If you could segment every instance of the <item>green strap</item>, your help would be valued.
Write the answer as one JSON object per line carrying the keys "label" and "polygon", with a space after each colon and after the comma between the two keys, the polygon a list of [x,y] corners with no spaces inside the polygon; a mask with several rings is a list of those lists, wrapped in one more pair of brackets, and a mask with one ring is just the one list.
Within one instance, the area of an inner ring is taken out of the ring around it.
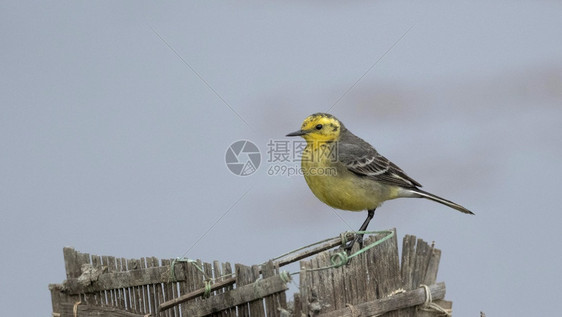
{"label": "green strap", "polygon": [[[312,269],[308,269],[302,270],[311,272],[325,270],[334,268],[338,268],[347,264],[353,258],[380,244],[394,236],[394,231],[390,230],[385,230],[383,231],[357,231],[353,233],[358,234],[386,234],[383,238],[372,243],[362,248],[356,252],[350,255],[343,251],[334,254],[330,257],[330,261],[331,265],[323,267]],[[345,239],[342,238],[342,243]],[[346,234],[344,232],[342,237]],[[318,243],[325,242],[323,241]]]}
{"label": "green strap", "polygon": [[[331,265],[313,269],[306,269],[302,270],[311,272],[324,270],[341,267],[347,264],[353,258],[380,244],[394,236],[394,231],[390,230],[385,230],[381,231],[355,231],[354,234],[359,234],[363,235],[368,234],[386,234],[383,238],[372,243],[364,247],[350,255],[343,251],[333,254],[330,258]],[[204,297],[210,296],[211,282],[221,278],[234,275],[232,274],[228,274],[215,278],[210,278],[198,264],[196,260],[178,257],[172,261],[170,274],[173,281],[176,281],[175,270],[175,264],[178,262],[186,262],[191,264],[205,276],[205,290]],[[325,239],[294,250],[290,251],[272,259],[274,261],[289,255],[317,245],[339,238],[338,237],[332,237],[334,238]],[[299,272],[290,273],[282,270],[279,274],[281,279],[286,283],[291,281],[291,275],[301,274]],[[340,238],[344,246],[347,242],[346,236],[350,232],[345,232],[340,234],[339,239]]]}

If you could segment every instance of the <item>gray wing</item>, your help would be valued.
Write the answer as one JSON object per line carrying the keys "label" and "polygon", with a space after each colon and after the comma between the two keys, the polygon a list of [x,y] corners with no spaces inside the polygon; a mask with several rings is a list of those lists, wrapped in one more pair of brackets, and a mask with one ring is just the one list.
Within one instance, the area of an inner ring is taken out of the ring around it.
{"label": "gray wing", "polygon": [[338,160],[346,166],[348,170],[360,176],[367,177],[377,181],[392,185],[408,188],[415,188],[423,186],[410,177],[401,169],[396,165],[380,154],[370,145],[361,139],[357,138],[353,143],[343,142],[338,142]]}

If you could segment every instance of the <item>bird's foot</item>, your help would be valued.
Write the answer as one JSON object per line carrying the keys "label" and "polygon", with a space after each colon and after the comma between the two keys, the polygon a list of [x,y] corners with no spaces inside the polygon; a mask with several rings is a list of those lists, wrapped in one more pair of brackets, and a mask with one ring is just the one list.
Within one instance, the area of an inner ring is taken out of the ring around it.
{"label": "bird's foot", "polygon": [[355,244],[358,243],[360,250],[363,246],[363,235],[361,234],[356,234],[355,238],[351,241],[346,244],[343,248],[347,253],[348,256],[352,254],[352,250]]}

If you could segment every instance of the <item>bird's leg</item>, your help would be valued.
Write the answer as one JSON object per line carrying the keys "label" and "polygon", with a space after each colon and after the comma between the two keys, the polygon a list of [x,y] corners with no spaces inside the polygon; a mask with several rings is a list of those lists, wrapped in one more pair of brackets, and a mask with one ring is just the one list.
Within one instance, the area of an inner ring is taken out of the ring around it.
{"label": "bird's leg", "polygon": [[[358,242],[362,248],[363,238],[363,234],[357,234],[354,239],[354,240],[347,244],[344,248],[349,254],[354,244]],[[376,208],[374,209],[368,210],[368,215],[366,219],[359,229],[358,231],[366,231],[367,228],[370,222],[374,216]]]}

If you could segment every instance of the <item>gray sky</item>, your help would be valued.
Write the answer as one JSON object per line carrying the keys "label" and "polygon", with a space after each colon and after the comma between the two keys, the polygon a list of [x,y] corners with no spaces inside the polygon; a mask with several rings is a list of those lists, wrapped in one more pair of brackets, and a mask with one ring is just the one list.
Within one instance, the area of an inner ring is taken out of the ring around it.
{"label": "gray sky", "polygon": [[[284,135],[299,128],[307,114],[328,110],[422,184],[424,189],[460,203],[477,213],[472,218],[426,200],[413,199],[392,201],[379,208],[370,229],[398,228],[399,238],[412,233],[444,250],[438,280],[447,282],[447,299],[454,301],[455,316],[477,316],[482,309],[490,316],[553,315],[561,310],[557,287],[562,281],[560,270],[559,194],[562,172],[562,3],[554,1],[438,1],[434,2],[384,1],[344,3],[329,1],[277,2],[157,4],[150,2],[46,2],[6,1],[0,2],[0,174],[1,246],[0,305],[6,315],[19,315],[25,298],[27,316],[49,315],[51,311],[48,284],[64,280],[63,246],[73,246],[81,252],[130,258],[149,256],[171,258],[176,256],[255,264],[295,248],[359,227],[366,214],[332,210],[314,198],[301,177],[268,176],[267,141],[284,139]],[[262,151],[262,164],[256,173],[244,178],[233,175],[225,166],[224,156],[229,144],[241,139],[252,140]],[[195,244],[216,223],[207,236]]]}

